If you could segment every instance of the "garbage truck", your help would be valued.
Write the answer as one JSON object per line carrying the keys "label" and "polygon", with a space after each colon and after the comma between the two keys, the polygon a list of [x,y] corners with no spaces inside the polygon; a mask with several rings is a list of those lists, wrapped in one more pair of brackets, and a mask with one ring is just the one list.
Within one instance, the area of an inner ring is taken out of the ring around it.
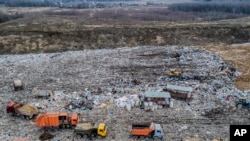
{"label": "garbage truck", "polygon": [[66,128],[70,128],[74,127],[78,124],[79,120],[79,118],[77,114],[76,113],[70,114],[66,112],[43,112],[38,115],[35,120],[35,125],[38,127],[44,128],[45,127],[53,127]]}
{"label": "garbage truck", "polygon": [[106,137],[107,133],[107,128],[105,123],[80,123],[82,124],[78,124],[74,129],[74,134],[75,134],[77,138],[90,138],[99,136],[102,137]]}
{"label": "garbage truck", "polygon": [[22,116],[27,119],[31,119],[35,117],[38,113],[38,111],[36,107],[34,106],[29,105],[16,102],[10,102],[7,106],[6,111],[7,113],[11,113],[13,115],[18,116]]}
{"label": "garbage truck", "polygon": [[158,124],[151,122],[146,122],[144,123],[133,123],[131,128],[130,135],[132,137],[149,138],[153,138],[155,140],[163,140],[164,133],[163,132],[162,128],[160,124]]}

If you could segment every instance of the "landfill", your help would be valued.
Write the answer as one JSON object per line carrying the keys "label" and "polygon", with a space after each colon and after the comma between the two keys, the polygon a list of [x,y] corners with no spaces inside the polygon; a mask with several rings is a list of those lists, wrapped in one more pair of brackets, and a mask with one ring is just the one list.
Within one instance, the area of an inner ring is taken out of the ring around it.
{"label": "landfill", "polygon": [[[170,141],[189,140],[193,139],[198,140],[229,140],[229,125],[234,124],[239,124],[250,123],[250,113],[246,108],[238,109],[235,105],[235,101],[240,97],[250,98],[250,91],[243,91],[239,90],[235,87],[233,82],[240,73],[230,64],[226,62],[217,55],[205,50],[195,49],[184,46],[141,46],[132,48],[125,47],[123,48],[94,50],[72,51],[57,53],[47,53],[19,55],[0,55],[0,95],[1,111],[0,116],[1,120],[0,135],[0,140],[4,140],[8,141],[20,139],[28,141],[42,140],[46,133],[51,141],[67,141],[77,140],[73,134],[72,129],[40,129],[34,125],[34,120],[29,120],[7,114],[5,108],[10,101],[16,101],[36,106],[40,112],[53,111],[65,111],[71,113],[79,113],[81,122],[106,122],[108,129],[108,134],[106,138],[96,138],[95,140],[99,141],[103,140],[110,141],[131,141],[136,139],[130,138],[129,126],[134,122],[153,122],[161,124],[164,132],[164,141]],[[174,98],[168,101],[168,106],[162,106],[161,104],[151,101],[144,101],[145,109],[140,108],[140,101],[144,100],[144,93],[147,91],[162,91],[166,88],[167,84],[193,88],[192,97],[190,100],[177,99]],[[25,83],[24,90],[14,91],[13,81],[18,78]],[[170,77],[167,73],[169,69],[181,70],[181,76],[177,77]],[[49,93],[50,97],[34,97],[34,93],[42,95]],[[140,140],[153,140],[151,139],[137,139]]]}

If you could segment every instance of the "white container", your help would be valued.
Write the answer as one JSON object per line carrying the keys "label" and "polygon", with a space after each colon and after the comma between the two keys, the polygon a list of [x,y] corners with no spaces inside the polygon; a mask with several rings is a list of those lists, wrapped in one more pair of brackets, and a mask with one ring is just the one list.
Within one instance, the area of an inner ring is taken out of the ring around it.
{"label": "white container", "polygon": [[162,105],[158,105],[158,109],[162,109],[163,108]]}
{"label": "white container", "polygon": [[169,99],[166,98],[165,101],[168,106],[169,104]]}
{"label": "white container", "polygon": [[132,99],[133,100],[130,100],[131,107],[134,107],[135,103],[136,102]]}
{"label": "white container", "polygon": [[154,111],[155,107],[154,109],[154,106],[150,106],[151,111]]}
{"label": "white container", "polygon": [[138,107],[139,105],[139,100],[136,100],[135,102],[135,106]]}
{"label": "white container", "polygon": [[158,105],[156,104],[157,105],[153,105],[154,109],[158,109]]}
{"label": "white container", "polygon": [[127,105],[126,103],[126,108],[129,112],[131,109],[131,104],[129,103]]}
{"label": "white container", "polygon": [[167,104],[168,105],[166,101],[161,101],[160,104],[162,105],[166,105]]}
{"label": "white container", "polygon": [[148,102],[149,106],[152,107],[153,106],[153,102]]}
{"label": "white container", "polygon": [[172,108],[173,108],[173,100],[170,100],[170,102],[169,107]]}

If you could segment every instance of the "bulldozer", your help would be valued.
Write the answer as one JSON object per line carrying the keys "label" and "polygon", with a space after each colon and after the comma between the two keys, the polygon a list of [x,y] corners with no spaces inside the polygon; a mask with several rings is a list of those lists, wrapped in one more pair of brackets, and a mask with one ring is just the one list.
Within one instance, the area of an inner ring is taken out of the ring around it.
{"label": "bulldozer", "polygon": [[168,74],[169,77],[181,77],[182,75],[182,73],[181,72],[176,70],[177,69],[169,69]]}

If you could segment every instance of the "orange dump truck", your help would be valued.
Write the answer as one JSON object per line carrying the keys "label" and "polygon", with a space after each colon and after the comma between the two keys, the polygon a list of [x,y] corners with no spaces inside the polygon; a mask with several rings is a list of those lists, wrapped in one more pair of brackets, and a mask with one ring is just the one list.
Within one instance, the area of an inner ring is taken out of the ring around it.
{"label": "orange dump truck", "polygon": [[76,126],[79,122],[79,119],[77,114],[70,114],[66,112],[47,112],[45,113],[40,113],[37,117],[35,121],[35,125],[39,127],[58,127],[62,128],[66,127],[71,128],[72,126]]}
{"label": "orange dump truck", "polygon": [[131,136],[138,137],[146,137],[153,138],[155,140],[162,140],[164,135],[163,131],[160,125],[161,124],[157,124],[148,122],[146,123],[134,123],[132,124],[131,133],[130,131]]}

